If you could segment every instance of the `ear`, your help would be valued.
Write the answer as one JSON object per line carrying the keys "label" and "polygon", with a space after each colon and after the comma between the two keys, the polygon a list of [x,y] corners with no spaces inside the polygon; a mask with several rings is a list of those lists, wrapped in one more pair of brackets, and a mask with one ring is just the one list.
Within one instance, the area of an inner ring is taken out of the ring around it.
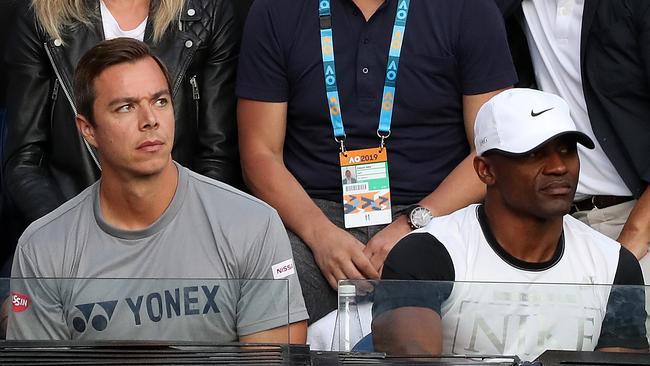
{"label": "ear", "polygon": [[473,161],[474,168],[479,178],[482,182],[488,186],[493,185],[496,181],[494,172],[493,167],[490,163],[489,158],[476,156]]}
{"label": "ear", "polygon": [[91,145],[97,149],[97,144],[95,138],[95,129],[93,125],[89,121],[86,117],[80,114],[76,114],[75,120],[77,127],[83,138]]}

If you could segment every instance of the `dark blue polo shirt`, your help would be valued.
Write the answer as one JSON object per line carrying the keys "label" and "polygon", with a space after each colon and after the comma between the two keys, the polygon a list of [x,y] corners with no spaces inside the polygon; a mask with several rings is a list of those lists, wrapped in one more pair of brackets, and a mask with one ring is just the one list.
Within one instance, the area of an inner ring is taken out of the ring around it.
{"label": "dark blue polo shirt", "polygon": [[[470,152],[463,120],[462,96],[488,92],[515,84],[516,76],[509,52],[502,17],[493,0],[412,0],[400,61],[391,136],[387,141],[391,190],[394,204],[410,204],[418,201],[435,189],[439,184]],[[285,164],[311,197],[341,201],[341,175],[338,163],[338,145],[335,141],[328,111],[320,45],[318,0],[255,0],[248,16],[240,57],[236,94],[242,98],[271,102],[289,102],[284,152]],[[367,23],[352,0],[331,0],[331,8],[336,68],[343,120],[347,135],[346,145],[349,150],[380,146],[377,131],[389,47],[397,4],[397,0],[387,0]]]}

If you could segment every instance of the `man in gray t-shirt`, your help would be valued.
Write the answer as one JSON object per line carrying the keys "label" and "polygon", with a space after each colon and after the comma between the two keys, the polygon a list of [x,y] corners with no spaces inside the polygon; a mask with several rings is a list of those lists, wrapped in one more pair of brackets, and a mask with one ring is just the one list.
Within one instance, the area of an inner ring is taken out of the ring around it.
{"label": "man in gray t-shirt", "polygon": [[170,160],[174,126],[169,79],[164,68],[143,43],[133,40],[117,39],[100,43],[82,58],[75,74],[75,95],[78,108],[77,125],[84,138],[97,150],[102,169],[101,180],[30,226],[20,239],[12,271],[12,306],[7,333],[7,339],[67,340],[72,339],[208,340],[214,342],[304,342],[307,316],[286,232],[275,210],[257,199],[228,186],[192,172]]}

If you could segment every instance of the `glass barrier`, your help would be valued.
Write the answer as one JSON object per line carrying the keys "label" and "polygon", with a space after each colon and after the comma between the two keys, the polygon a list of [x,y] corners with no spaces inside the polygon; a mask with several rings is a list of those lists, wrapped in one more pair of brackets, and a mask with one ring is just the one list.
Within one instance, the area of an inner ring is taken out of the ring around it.
{"label": "glass barrier", "polygon": [[389,355],[414,355],[435,354],[447,356],[461,355],[465,356],[508,355],[531,361],[547,350],[593,351],[617,347],[632,351],[646,352],[648,347],[646,301],[646,288],[638,286],[466,282],[389,281],[346,280],[339,283],[339,309],[309,327],[309,341],[313,348],[358,352],[385,352]]}
{"label": "glass barrier", "polygon": [[182,341],[219,343],[238,342],[256,342],[260,333],[274,328],[273,337],[264,337],[264,343],[287,343],[290,338],[288,324],[304,318],[304,309],[291,299],[287,280],[150,279],[60,279],[26,278],[24,279],[0,279],[0,298],[2,302],[2,315],[0,319],[0,331],[3,339],[23,341]]}

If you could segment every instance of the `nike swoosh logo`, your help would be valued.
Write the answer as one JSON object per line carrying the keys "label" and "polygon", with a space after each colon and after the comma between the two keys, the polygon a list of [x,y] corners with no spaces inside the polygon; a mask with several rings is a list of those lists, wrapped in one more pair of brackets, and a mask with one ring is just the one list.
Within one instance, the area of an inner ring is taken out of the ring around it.
{"label": "nike swoosh logo", "polygon": [[532,110],[531,111],[531,115],[532,117],[536,117],[544,113],[553,109],[554,108],[550,108],[545,110],[544,110],[537,113]]}

